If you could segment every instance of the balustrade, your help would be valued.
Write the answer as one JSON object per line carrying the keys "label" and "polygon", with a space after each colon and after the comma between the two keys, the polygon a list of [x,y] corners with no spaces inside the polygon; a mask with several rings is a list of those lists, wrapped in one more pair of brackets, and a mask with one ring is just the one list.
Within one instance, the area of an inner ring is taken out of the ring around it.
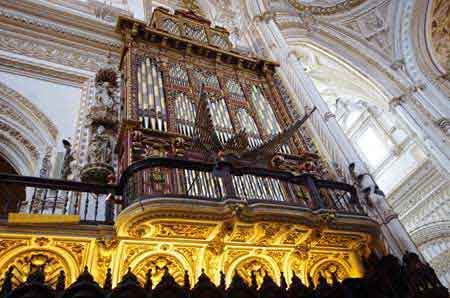
{"label": "balustrade", "polygon": [[220,201],[231,199],[244,201],[249,203],[260,202],[293,205],[312,210],[325,209],[331,209],[344,213],[365,215],[365,212],[360,204],[354,187],[348,184],[317,179],[310,174],[294,175],[288,172],[270,170],[259,168],[245,167],[235,168],[228,164],[220,165],[191,161],[175,158],[151,158],[136,163],[127,170],[122,177],[120,182],[123,186],[123,198],[126,205],[153,198],[162,198],[166,197]]}
{"label": "balustrade", "polygon": [[[114,207],[111,198],[116,194],[116,190],[114,186],[44,178],[12,175],[0,173],[0,186],[4,193],[0,194],[1,204],[0,217],[7,217],[9,212],[29,214],[56,215],[79,215],[81,223],[105,223],[109,224],[113,222],[114,214]],[[16,200],[17,194],[24,194],[20,200]],[[12,188],[15,191],[7,191]]]}
{"label": "balustrade", "polygon": [[288,172],[249,167],[233,167],[227,164],[214,164],[187,160],[180,158],[150,158],[135,163],[126,170],[117,185],[97,184],[45,178],[20,176],[8,174],[0,174],[0,186],[4,191],[1,195],[0,216],[6,217],[10,212],[32,214],[57,215],[79,215],[81,223],[112,223],[119,210],[112,202],[121,202],[124,208],[134,203],[155,198],[177,198],[216,201],[239,200],[250,204],[259,202],[297,206],[306,210],[332,209],[339,213],[366,215],[359,202],[354,187],[347,184],[317,179],[310,174],[294,175]]}

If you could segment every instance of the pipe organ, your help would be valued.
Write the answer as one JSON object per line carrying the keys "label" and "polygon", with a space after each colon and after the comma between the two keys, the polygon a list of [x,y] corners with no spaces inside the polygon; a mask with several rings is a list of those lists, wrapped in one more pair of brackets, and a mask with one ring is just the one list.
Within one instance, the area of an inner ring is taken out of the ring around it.
{"label": "pipe organ", "polygon": [[139,121],[144,129],[145,128],[161,131],[167,131],[167,118],[165,98],[162,75],[157,66],[154,60],[144,56],[139,62],[137,69],[138,99]]}
{"label": "pipe organ", "polygon": [[[185,12],[177,12],[174,17],[159,7],[155,12],[149,26],[122,18],[118,25],[118,30],[123,32],[130,30],[127,39],[121,66],[127,82],[124,101],[128,129],[133,122],[133,129],[145,129],[147,133],[165,132],[189,138],[194,136],[196,111],[200,89],[202,85],[207,96],[211,119],[219,139],[223,144],[243,129],[248,136],[249,148],[254,148],[281,131],[293,121],[273,81],[274,63],[256,58],[251,58],[229,50],[228,32],[219,27],[211,28],[209,21]],[[306,151],[306,147],[301,138],[296,136],[289,143],[281,147],[280,153],[289,155]],[[131,152],[132,156],[122,156],[124,166],[145,157],[143,153],[151,151],[157,146],[153,145],[151,149],[131,150],[124,148],[120,152]]]}

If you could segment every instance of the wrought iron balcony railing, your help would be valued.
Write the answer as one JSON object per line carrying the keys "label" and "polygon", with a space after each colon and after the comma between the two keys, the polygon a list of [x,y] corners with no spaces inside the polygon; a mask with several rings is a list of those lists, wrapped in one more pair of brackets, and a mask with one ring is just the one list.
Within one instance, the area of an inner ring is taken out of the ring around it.
{"label": "wrought iron balcony railing", "polygon": [[107,199],[118,192],[116,185],[104,185],[56,179],[52,179],[36,177],[22,176],[0,173],[0,189],[3,191],[0,195],[0,217],[6,218],[9,213],[41,214],[46,215],[79,215],[81,223],[101,223],[112,224],[115,217],[115,209],[111,200]]}
{"label": "wrought iron balcony railing", "polygon": [[81,222],[90,223],[113,223],[115,216],[120,212],[120,207],[115,207],[113,202],[121,202],[123,208],[137,202],[154,198],[178,198],[215,201],[221,201],[231,199],[252,203],[261,202],[297,206],[306,210],[314,210],[331,209],[337,212],[352,215],[367,215],[360,204],[354,187],[348,184],[318,179],[309,174],[295,175],[287,172],[248,167],[235,168],[226,163],[216,164],[191,161],[175,158],[151,158],[134,163],[124,172],[117,185],[95,184],[62,180],[20,176],[8,174],[0,174],[0,185],[5,191],[1,195],[1,214],[5,217],[10,212],[37,214],[79,215]]}

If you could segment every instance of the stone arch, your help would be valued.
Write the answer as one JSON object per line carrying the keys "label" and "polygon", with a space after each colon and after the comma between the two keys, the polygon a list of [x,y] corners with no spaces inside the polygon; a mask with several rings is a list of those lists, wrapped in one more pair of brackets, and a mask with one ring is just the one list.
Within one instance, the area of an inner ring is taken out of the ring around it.
{"label": "stone arch", "polygon": [[237,258],[230,266],[228,272],[226,272],[226,280],[229,285],[235,273],[238,273],[247,283],[250,287],[251,281],[251,272],[255,271],[258,287],[262,284],[262,279],[266,272],[275,282],[279,283],[280,269],[277,265],[273,259],[265,255],[248,255]]}
{"label": "stone arch", "polygon": [[433,222],[417,228],[411,232],[411,236],[418,247],[420,247],[426,244],[431,241],[442,238],[450,237],[450,221],[441,221],[437,222]]}
{"label": "stone arch", "polygon": [[364,74],[369,73],[370,69],[361,69],[359,65],[349,61],[350,57],[342,57],[339,52],[330,49],[314,42],[306,42],[300,41],[295,43],[296,49],[293,51],[300,59],[305,68],[311,67],[314,68],[314,63],[320,63],[314,60],[322,57],[335,64],[331,66],[321,66],[328,69],[337,71],[341,70],[356,80],[358,82],[348,82],[354,85],[351,86],[342,86],[341,89],[356,87],[357,84],[363,84],[363,87],[355,91],[361,94],[361,97],[368,101],[372,100],[372,102],[381,108],[386,111],[389,110],[390,93],[391,91],[386,89],[382,84],[383,82],[376,80],[376,79]]}
{"label": "stone arch", "polygon": [[407,73],[416,84],[425,84],[428,86],[423,91],[429,106],[434,106],[435,110],[431,109],[431,112],[436,116],[441,113],[446,113],[446,117],[450,116],[450,112],[448,112],[448,97],[450,94],[450,83],[444,79],[440,79],[447,71],[440,64],[433,53],[431,36],[430,32],[432,12],[431,11],[434,0],[424,1],[416,0],[414,1],[401,1],[398,11],[402,13],[398,17],[401,21],[396,24],[395,31],[399,32],[395,40],[399,49],[398,56],[402,58]]}
{"label": "stone arch", "polygon": [[41,266],[45,272],[46,280],[52,287],[55,287],[59,273],[62,269],[65,273],[67,286],[74,282],[79,274],[79,267],[75,259],[65,250],[53,247],[35,247],[25,246],[12,249],[2,256],[0,260],[0,284],[2,284],[5,273],[12,265],[13,269],[13,284],[16,286],[25,281],[29,273]]}
{"label": "stone arch", "polygon": [[19,93],[4,84],[0,83],[0,137],[2,141],[0,145],[0,153],[18,170],[19,174],[26,175],[33,175],[38,174],[41,163],[44,158],[50,159],[51,150],[55,146],[58,135],[58,130],[51,120],[30,101]]}
{"label": "stone arch", "polygon": [[[183,255],[174,251],[150,251],[152,252],[143,253],[137,257],[130,263],[130,267],[133,273],[135,274],[142,285],[145,283],[146,274],[150,268],[152,271],[152,277],[153,287],[155,287],[159,282],[165,271],[165,267],[167,267],[170,273],[178,284],[183,285],[185,271],[187,271],[190,277],[191,285],[194,281],[194,276],[192,267]],[[120,270],[121,272],[125,270]]]}

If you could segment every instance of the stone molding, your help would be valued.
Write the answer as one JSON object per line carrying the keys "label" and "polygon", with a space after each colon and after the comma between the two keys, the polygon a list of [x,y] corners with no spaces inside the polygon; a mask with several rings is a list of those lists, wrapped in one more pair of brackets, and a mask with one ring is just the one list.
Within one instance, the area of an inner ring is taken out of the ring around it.
{"label": "stone molding", "polygon": [[49,133],[55,142],[59,132],[57,128],[49,118],[42,112],[31,102],[26,98],[19,93],[12,89],[1,83],[0,84],[0,96],[4,96],[11,102],[29,112],[37,119],[45,125]]}
{"label": "stone molding", "polygon": [[[119,39],[107,38],[99,34],[91,33],[61,24],[47,20],[41,17],[37,17],[17,11],[12,10],[4,8],[0,9],[0,10],[0,18],[5,18],[9,19],[13,21],[20,22],[26,24],[35,26],[48,31],[64,34],[73,37],[84,39],[93,42],[102,44],[111,47],[119,49],[123,45]],[[113,31],[113,25],[108,25],[111,31]]]}
{"label": "stone molding", "polygon": [[426,244],[426,243],[435,239],[450,237],[450,220],[445,221],[433,222],[417,228],[410,232],[412,238],[418,247]]}
{"label": "stone molding", "polygon": [[0,122],[0,131],[4,133],[10,138],[14,139],[15,140],[24,146],[30,153],[34,161],[38,160],[40,155],[38,150],[34,144],[29,141],[26,137],[24,137],[22,133],[16,129],[4,122]]}
{"label": "stone molding", "polygon": [[311,5],[301,4],[299,0],[287,0],[291,5],[300,12],[308,12],[317,15],[330,15],[339,13],[347,11],[365,2],[367,0],[344,0],[334,5],[327,6]]}
{"label": "stone molding", "polygon": [[50,44],[41,40],[36,40],[29,37],[17,36],[9,32],[2,32],[0,36],[0,49],[21,55],[23,55],[38,59],[75,68],[83,69],[94,72],[107,63],[107,58],[99,55],[93,55],[83,51],[78,51],[70,48]]}

